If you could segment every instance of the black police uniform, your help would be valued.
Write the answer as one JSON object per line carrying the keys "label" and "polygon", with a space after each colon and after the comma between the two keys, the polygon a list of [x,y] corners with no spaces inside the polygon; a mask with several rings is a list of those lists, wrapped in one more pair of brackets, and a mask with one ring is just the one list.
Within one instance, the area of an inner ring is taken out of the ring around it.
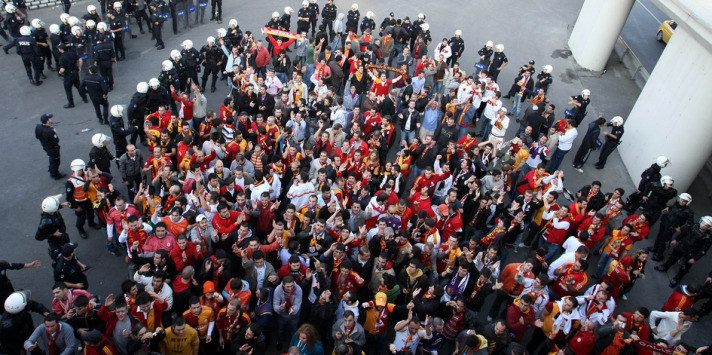
{"label": "black police uniform", "polygon": [[126,21],[120,13],[113,12],[114,18],[109,21],[109,30],[113,33],[114,37],[114,48],[119,61],[126,59],[125,54],[124,40],[124,36],[123,29]]}
{"label": "black police uniform", "polygon": [[[410,33],[410,44],[411,52],[415,45],[416,41],[422,30],[421,25],[425,23],[423,20],[417,19],[417,20],[413,22],[411,27],[409,31]],[[404,27],[405,29],[405,25],[404,23]]]}
{"label": "black police uniform", "polygon": [[205,67],[205,71],[202,77],[202,87],[205,89],[208,78],[208,76],[212,74],[211,92],[214,92],[216,89],[216,84],[217,76],[220,71],[220,66],[217,62],[221,62],[224,54],[220,48],[216,45],[211,46],[207,45],[202,47],[200,52],[204,57],[205,59],[203,63]]}
{"label": "black police uniform", "polygon": [[29,36],[21,36],[16,40],[17,44],[16,52],[21,56],[28,77],[33,84],[38,85],[42,83],[40,80],[40,75],[42,71],[41,55],[39,47],[33,37]]}
{"label": "black police uniform", "polygon": [[15,13],[10,13],[4,23],[4,27],[8,30],[9,34],[14,38],[9,41],[3,48],[3,49],[7,55],[9,50],[17,44],[17,40],[20,36],[20,29],[24,23],[22,19]]}
{"label": "black police uniform", "polygon": [[643,194],[647,189],[650,184],[661,179],[662,175],[660,174],[661,168],[656,162],[647,169],[641,174],[641,179],[638,186],[637,191],[630,195],[629,196],[626,202],[626,210],[630,213],[628,214],[633,214],[641,205],[641,201]]}
{"label": "black police uniform", "polygon": [[[190,92],[190,88],[187,84],[188,74],[187,70],[182,58],[177,60],[173,59],[170,61],[173,63],[175,72],[176,72],[179,84],[179,87],[176,87],[176,90],[182,92]],[[160,82],[160,77],[159,80]]]}
{"label": "black police uniform", "polygon": [[359,32],[358,31],[358,26],[360,18],[360,13],[357,9],[355,12],[353,9],[349,10],[347,14],[346,31],[352,31],[355,33]]}
{"label": "black police uniform", "polygon": [[299,18],[307,18],[307,20],[298,20],[297,23],[297,29],[296,33],[300,34],[303,32],[307,32],[308,34],[309,28],[310,20],[312,16],[309,7],[305,8],[303,7],[298,10],[297,14]]}
{"label": "black police uniform", "polygon": [[239,46],[242,41],[243,37],[243,33],[239,27],[239,26],[234,27],[236,28],[231,28],[227,30],[227,37],[228,41],[225,42],[226,48],[227,46],[229,51],[230,50],[235,46]]}
{"label": "black police uniform", "polygon": [[84,61],[88,60],[88,56],[86,56],[86,51],[87,45],[86,38],[82,35],[78,37],[74,36],[70,37],[69,46],[71,46],[71,50],[74,50],[79,58],[80,58]]}
{"label": "black police uniform", "polygon": [[60,257],[54,271],[54,278],[55,282],[65,282],[83,285],[84,289],[88,288],[88,280],[78,263],[76,256],[74,256],[68,260],[63,257]]}
{"label": "black police uniform", "polygon": [[37,43],[41,56],[41,68],[44,68],[44,64],[47,63],[47,68],[53,71],[52,64],[52,51],[49,45],[49,36],[47,32],[43,27],[39,29],[33,29],[32,35]]}
{"label": "black police uniform", "polygon": [[111,163],[114,159],[114,157],[111,153],[107,147],[99,148],[95,146],[90,150],[89,156],[89,160],[87,163],[87,168],[93,168],[95,167],[102,171],[102,173],[108,173],[111,167]]}
{"label": "black police uniform", "polygon": [[88,95],[92,102],[95,110],[96,116],[101,124],[108,124],[108,117],[109,111],[107,96],[109,91],[109,87],[105,79],[100,74],[95,73],[87,75],[82,81],[80,85],[80,92],[84,93],[84,95]]}
{"label": "black police uniform", "polygon": [[74,107],[74,103],[72,91],[72,86],[77,88],[83,101],[88,102],[86,94],[83,94],[79,88],[80,82],[77,62],[80,60],[75,51],[70,49],[65,46],[64,53],[62,53],[59,63],[59,68],[63,70],[62,74],[64,83],[64,87],[68,103],[64,108],[69,108]]}
{"label": "black police uniform", "polygon": [[217,20],[218,23],[222,23],[222,0],[211,0],[211,17],[210,21]]}
{"label": "black police uniform", "polygon": [[319,5],[315,2],[310,2],[308,6],[309,12],[310,12],[310,16],[309,23],[311,24],[312,34],[313,35],[316,33],[316,29],[320,10]]}
{"label": "black police uniform", "polygon": [[111,115],[109,119],[110,126],[116,151],[116,157],[122,157],[126,152],[126,148],[128,144],[127,140],[127,136],[135,134],[137,130],[136,126],[129,126],[129,128],[125,128],[124,125],[123,117],[112,116]]}
{"label": "black police uniform", "polygon": [[155,38],[156,42],[154,46],[160,49],[164,49],[164,43],[162,37],[162,32],[163,22],[166,20],[163,18],[164,10],[164,6],[160,6],[155,2],[150,4],[152,5],[150,6],[155,7],[155,11],[154,8],[151,15],[151,21],[153,33],[153,37]]}
{"label": "black police uniform", "polygon": [[370,30],[372,35],[376,26],[375,21],[367,17],[364,17],[361,23],[360,27],[362,34],[366,33],[367,30]]}
{"label": "black police uniform", "polygon": [[60,150],[59,139],[53,126],[38,124],[35,130],[35,136],[40,141],[42,146],[49,158],[49,173],[54,178],[58,178],[62,177],[58,170],[60,163]]}
{"label": "black police uniform", "polygon": [[668,201],[679,195],[676,189],[672,187],[665,189],[660,182],[654,182],[644,191],[644,196],[648,196],[644,210],[649,216],[650,229],[652,227],[661,215],[662,210],[666,208]]}
{"label": "black police uniform", "polygon": [[143,28],[143,22],[145,21],[149,32],[152,32],[152,23],[150,18],[147,12],[148,4],[146,0],[134,0],[134,13],[136,20],[138,26],[141,34],[144,34],[145,32]]}
{"label": "black police uniform", "polygon": [[333,22],[337,16],[337,9],[336,5],[327,3],[324,7],[321,14],[322,18],[322,25],[325,29],[328,27],[331,40],[333,40],[335,34],[333,30]]}
{"label": "black police uniform", "polygon": [[497,81],[498,76],[500,72],[497,68],[501,67],[504,63],[508,63],[508,59],[505,54],[504,52],[494,52],[492,62],[489,70],[489,74],[492,75],[494,81]]}
{"label": "black police uniform", "polygon": [[461,56],[465,49],[465,44],[463,39],[455,36],[450,39],[448,43],[451,48],[452,54],[450,58],[448,58],[447,63],[452,67],[454,67],[454,63],[458,62],[458,60]]}
{"label": "black police uniform", "polygon": [[284,30],[289,32],[290,31],[291,23],[291,15],[286,13],[285,13],[280,17],[279,22],[279,26]]}
{"label": "black police uniform", "polygon": [[[152,113],[157,111],[159,106],[166,106],[170,105],[171,97],[169,91],[159,85],[157,89],[149,88],[149,89],[146,95],[147,97],[147,105],[148,113]],[[140,124],[143,126],[143,123]]]}
{"label": "black police uniform", "polygon": [[[602,169],[605,165],[607,161],[608,156],[615,150],[620,143],[622,135],[624,134],[624,127],[622,126],[612,127],[611,135],[612,134],[618,138],[616,139],[612,138],[607,135],[605,143],[602,147],[599,155],[599,159],[596,165],[596,169]],[[612,124],[608,122],[607,126],[612,126]]]}
{"label": "black police uniform", "polygon": [[192,83],[198,84],[198,74],[200,71],[200,66],[203,60],[203,55],[194,48],[187,50],[183,49],[181,52],[182,59],[185,65],[185,69],[189,78],[190,78]]}
{"label": "black police uniform", "polygon": [[686,225],[675,238],[677,244],[673,249],[672,253],[668,260],[663,264],[654,268],[659,271],[666,271],[674,264],[680,261],[680,267],[677,273],[670,282],[670,285],[674,287],[689,271],[693,264],[689,263],[690,259],[696,262],[700,260],[707,252],[712,244],[712,234],[711,230],[701,231],[699,223],[692,225]]}
{"label": "black police uniform", "polygon": [[110,41],[106,40],[100,43],[99,43],[94,46],[94,57],[98,67],[99,73],[107,83],[109,91],[113,90],[114,79],[113,76],[113,66],[116,56],[113,46]]}
{"label": "black police uniform", "polygon": [[[55,62],[55,63],[58,69],[59,67],[59,62],[61,55],[61,54],[58,49],[59,45],[62,43],[62,39],[61,35],[50,34],[49,38],[51,43],[51,52]],[[50,66],[50,70],[54,70],[51,68]],[[51,63],[51,59],[49,62]]]}
{"label": "black police uniform", "polygon": [[587,107],[590,103],[590,97],[585,100],[581,94],[580,95],[570,97],[575,101],[581,104],[581,106],[573,108],[572,110],[574,114],[574,119],[579,126],[581,122],[584,118],[587,112]]}
{"label": "black police uniform", "polygon": [[682,206],[679,201],[670,207],[668,212],[662,215],[660,219],[661,221],[659,232],[651,251],[655,252],[652,260],[659,261],[663,260],[663,256],[668,244],[677,228],[680,228],[687,224],[692,225],[694,218],[694,213],[688,205]]}
{"label": "black police uniform", "polygon": [[[175,68],[168,71],[162,71],[157,78],[161,84],[162,87],[170,92],[170,86],[174,86],[174,88],[178,88],[180,86],[180,82],[179,77],[177,72]],[[171,97],[170,103],[172,112],[177,112],[177,106],[174,100]]]}
{"label": "black police uniform", "polygon": [[[44,212],[41,214],[41,218],[35,237],[36,240],[41,241],[47,240],[49,246],[48,251],[50,257],[53,261],[53,269],[61,255],[61,247],[65,244],[70,242],[70,238],[66,231],[66,225],[60,212],[58,211],[51,214]],[[59,230],[61,236],[57,237],[53,234]]]}
{"label": "black police uniform", "polygon": [[[127,108],[127,116],[129,124],[133,126],[143,127],[143,122],[147,114],[147,94],[136,92],[133,95]],[[130,142],[135,145],[138,137],[146,146],[146,139],[144,134],[138,134],[138,132],[132,132]]]}
{"label": "black police uniform", "polygon": [[61,25],[60,23],[60,28],[62,40],[62,42],[68,43],[72,36],[71,31],[71,27],[72,26],[67,23],[62,23]]}
{"label": "black police uniform", "polygon": [[18,354],[22,353],[24,340],[29,338],[35,330],[30,312],[34,312],[43,315],[52,312],[42,304],[30,299],[24,309],[18,313],[13,314],[8,312],[4,312],[0,321],[0,353],[5,354]]}

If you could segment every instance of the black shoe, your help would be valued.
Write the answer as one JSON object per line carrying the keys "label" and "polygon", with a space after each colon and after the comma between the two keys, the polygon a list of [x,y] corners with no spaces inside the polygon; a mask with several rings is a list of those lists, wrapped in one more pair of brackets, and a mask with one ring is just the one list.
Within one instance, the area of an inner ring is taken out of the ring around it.
{"label": "black shoe", "polygon": [[56,69],[51,66],[48,66],[47,69],[54,72],[55,70]]}
{"label": "black shoe", "polygon": [[137,35],[131,35],[132,40],[133,39],[137,38]]}
{"label": "black shoe", "polygon": [[105,125],[105,124],[103,120],[104,119],[99,119],[100,125]]}
{"label": "black shoe", "polygon": [[99,224],[93,223],[89,223],[89,227],[95,229],[99,230],[100,228],[101,230],[101,226],[97,225]]}
{"label": "black shoe", "polygon": [[87,97],[83,97],[82,100],[84,103],[88,103],[88,98]]}
{"label": "black shoe", "polygon": [[159,45],[157,48],[157,50],[163,50],[165,48],[164,45]]}
{"label": "black shoe", "polygon": [[40,73],[40,77],[43,79],[46,79],[46,76],[42,73]]}
{"label": "black shoe", "polygon": [[222,19],[218,19],[217,22],[218,24],[222,24],[223,23]]}
{"label": "black shoe", "polygon": [[679,282],[677,279],[674,278],[670,280],[669,285],[670,288],[675,288]]}
{"label": "black shoe", "polygon": [[113,91],[113,86],[109,86],[108,89],[109,92]]}
{"label": "black shoe", "polygon": [[666,272],[667,270],[663,265],[659,265],[654,268],[657,271]]}
{"label": "black shoe", "polygon": [[76,106],[72,103],[69,103],[63,106],[66,109],[73,108]]}
{"label": "black shoe", "polygon": [[482,137],[482,134],[477,133],[476,135],[475,133],[475,137]]}
{"label": "black shoe", "polygon": [[145,31],[144,30],[140,30],[141,35],[142,34],[145,34]]}
{"label": "black shoe", "polygon": [[60,173],[62,172],[58,173],[58,175],[50,176],[56,180],[59,180],[65,178],[67,175],[64,173]]}
{"label": "black shoe", "polygon": [[210,19],[210,21],[215,21],[216,19],[213,15]]}
{"label": "black shoe", "polygon": [[9,55],[9,53],[8,49],[4,48],[3,47],[3,51],[4,51],[6,55]]}
{"label": "black shoe", "polygon": [[121,253],[117,251],[109,251],[109,255],[110,254],[117,257],[122,255],[121,254]]}
{"label": "black shoe", "polygon": [[227,78],[228,77],[224,77],[220,78],[221,81],[225,81]]}
{"label": "black shoe", "polygon": [[502,97],[508,99],[511,98],[511,95],[507,94],[509,95],[504,95],[506,96]]}
{"label": "black shoe", "polygon": [[211,93],[214,93],[216,91],[216,87],[214,86],[212,86],[211,89]]}
{"label": "black shoe", "polygon": [[81,231],[79,233],[81,238],[83,239],[87,239],[88,237],[89,236],[85,233],[87,232]]}
{"label": "black shoe", "polygon": [[659,262],[663,261],[664,258],[657,255],[654,255],[652,258],[653,261]]}

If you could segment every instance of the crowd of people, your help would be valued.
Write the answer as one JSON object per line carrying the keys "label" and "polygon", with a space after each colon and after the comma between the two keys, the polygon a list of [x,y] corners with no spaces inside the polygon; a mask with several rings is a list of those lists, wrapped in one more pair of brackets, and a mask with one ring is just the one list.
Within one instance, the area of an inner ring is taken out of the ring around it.
{"label": "crowd of people", "polygon": [[[344,15],[331,0],[320,9],[315,0],[274,13],[264,28],[243,32],[233,18],[199,49],[187,39],[162,62],[159,76],[138,84],[129,104],[109,106],[105,96],[113,84],[99,60],[80,85],[77,70],[71,71],[83,96],[90,95],[100,122],[110,124],[111,135],[93,134],[88,160],[72,159],[70,177],[60,171],[59,141],[48,113],[35,131],[50,159],[49,175],[65,181],[65,195],[45,197],[36,239],[47,242],[54,272],[53,300],[50,308],[32,300],[28,291],[14,291],[4,271],[40,265],[0,262],[4,311],[0,339],[3,353],[69,354],[80,348],[85,354],[261,354],[273,351],[294,354],[666,354],[711,353],[683,341],[682,335],[712,310],[712,274],[703,283],[683,278],[712,245],[712,217],[693,218],[690,195],[676,191],[673,178],[660,173],[670,162],[661,156],[644,172],[635,192],[593,181],[572,193],[564,187],[563,157],[571,150],[590,103],[590,90],[571,96],[559,121],[549,90],[554,83],[551,64],[537,72],[534,59],[519,67],[512,86],[496,81],[509,62],[502,45],[489,41],[475,53],[466,53],[461,31],[434,43],[424,14],[397,19],[392,12],[377,26],[371,10],[363,18],[356,3]],[[126,259],[127,276],[111,295],[94,294],[70,234],[86,239],[102,236],[109,254]],[[670,299],[659,308],[619,309],[636,282],[644,282],[650,253],[660,272],[676,267]],[[601,150],[596,168],[601,169],[623,135],[624,119],[592,119],[570,170],[580,170],[593,150]],[[56,48],[81,66],[80,40],[72,39]],[[224,89],[227,96],[219,105],[209,104],[204,92],[211,78],[211,92]],[[83,24],[64,26],[75,39],[90,33],[90,18]],[[461,55],[479,56],[475,71],[468,74],[458,64]],[[642,248],[641,243],[660,219],[654,247]],[[60,208],[74,210],[76,234],[65,223]],[[34,30],[18,26],[24,38],[42,32],[33,19]],[[42,313],[45,321],[35,329],[29,312]],[[113,30],[93,48],[118,40]],[[86,89],[90,77],[105,91]],[[515,135],[509,130],[510,118],[520,125]],[[162,4],[149,3],[151,17]],[[514,262],[512,253],[525,254],[522,262]],[[512,98],[512,110],[504,108],[506,98]],[[291,32],[296,11],[296,32]]]}

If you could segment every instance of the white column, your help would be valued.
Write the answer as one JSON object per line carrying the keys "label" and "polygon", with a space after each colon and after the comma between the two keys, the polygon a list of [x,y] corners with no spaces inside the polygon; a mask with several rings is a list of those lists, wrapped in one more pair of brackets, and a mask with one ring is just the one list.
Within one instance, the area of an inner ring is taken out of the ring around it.
{"label": "white column", "polygon": [[575,25],[568,42],[571,51],[578,64],[587,69],[595,71],[603,70],[634,4],[635,0],[586,0],[582,7]]}
{"label": "white column", "polygon": [[692,34],[688,27],[681,24],[677,28],[641,93],[625,124],[625,133],[618,149],[632,179],[636,184],[639,180],[641,172],[653,163],[657,156],[664,155],[670,159],[672,166],[662,170],[663,175],[670,175],[675,181],[675,186],[680,192],[684,192],[696,177],[712,152],[710,137],[712,130],[712,118],[710,114],[710,98],[712,98],[712,72],[709,66],[712,61],[712,52]]}

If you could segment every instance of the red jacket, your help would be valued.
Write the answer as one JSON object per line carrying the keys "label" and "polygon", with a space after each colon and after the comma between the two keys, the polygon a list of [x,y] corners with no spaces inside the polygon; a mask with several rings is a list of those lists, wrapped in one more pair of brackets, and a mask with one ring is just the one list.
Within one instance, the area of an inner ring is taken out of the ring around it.
{"label": "red jacket", "polygon": [[[194,243],[188,241],[187,245],[185,250],[181,250],[177,245],[172,249],[170,254],[176,266],[176,271],[181,272],[186,265],[195,266],[195,260],[200,259],[198,254]],[[184,251],[186,255],[186,260],[184,263],[182,255]]]}
{"label": "red jacket", "polygon": [[[152,304],[152,308],[147,315],[140,310],[140,306],[138,305],[133,306],[130,311],[132,316],[139,322],[147,327],[149,331],[154,332],[157,327],[162,327],[162,312],[168,308],[168,304],[164,299],[164,303],[160,303],[154,300]],[[147,322],[148,316],[153,311],[153,324],[149,325]]]}
{"label": "red jacket", "polygon": [[449,218],[444,221],[441,233],[441,242],[446,242],[449,237],[458,231],[462,231],[463,225],[462,217],[460,212],[456,212],[456,216]]}
{"label": "red jacket", "polygon": [[267,66],[269,63],[271,58],[270,57],[269,51],[264,47],[258,50],[257,46],[253,49],[253,55],[255,55],[255,59],[257,68],[261,68]]}
{"label": "red jacket", "polygon": [[[291,270],[289,265],[288,263],[286,264],[281,266],[277,273],[278,277],[282,279],[286,276],[291,274]],[[296,284],[301,284],[301,281],[305,278],[307,267],[302,263],[300,263],[300,268],[297,277],[295,277],[295,280]]]}
{"label": "red jacket", "polygon": [[[592,352],[595,342],[595,336],[594,332],[590,331],[585,331],[581,328],[576,334],[574,338],[570,341],[569,341],[567,346],[574,351],[575,354],[589,354]],[[647,339],[647,336],[643,339]]]}
{"label": "red jacket", "polygon": [[690,296],[686,291],[686,286],[682,286],[677,288],[671,295],[666,302],[662,308],[662,312],[680,312],[694,305],[695,300],[695,296]]}
{"label": "red jacket", "polygon": [[261,201],[256,203],[257,208],[260,212],[260,216],[258,218],[256,222],[256,229],[259,233],[263,233],[267,234],[272,231],[272,224],[275,219],[275,214],[273,208],[272,210],[273,203],[269,201],[268,206],[264,207]]}
{"label": "red jacket", "polygon": [[[650,230],[650,224],[647,220],[644,224],[636,224],[635,222],[640,216],[636,214],[633,214],[623,220],[623,225],[627,224],[631,224],[633,226],[633,230],[631,232],[631,238],[633,242],[637,242],[647,238]],[[637,233],[637,235],[633,235],[633,233]]]}
{"label": "red jacket", "polygon": [[[106,325],[106,329],[105,333],[106,337],[111,337],[116,325],[118,320],[114,312],[110,311],[106,306],[102,305],[98,312],[98,316],[105,321]],[[136,319],[129,313],[127,316],[130,322],[131,328],[133,328],[137,323]]]}
{"label": "red jacket", "polygon": [[[506,321],[509,331],[514,334],[513,340],[518,341],[522,339],[530,325],[533,326],[536,320],[535,313],[536,313],[534,309],[530,307],[526,313],[522,313],[519,307],[519,299],[515,299],[513,303],[509,307],[507,313]],[[523,318],[524,324],[520,323],[520,318]]]}
{"label": "red jacket", "polygon": [[605,233],[605,228],[603,222],[597,227],[592,227],[591,225],[594,218],[587,218],[581,223],[577,229],[579,233],[585,230],[589,230],[590,238],[583,244],[593,250],[593,246],[600,241],[603,237]]}
{"label": "red jacket", "polygon": [[213,219],[212,222],[213,227],[221,234],[228,234],[234,231],[239,226],[236,222],[237,218],[240,216],[241,212],[229,210],[229,216],[226,220],[219,215],[221,214],[216,214]]}
{"label": "red jacket", "polygon": [[179,114],[182,107],[183,113],[183,118],[181,118],[185,121],[189,121],[192,120],[193,116],[193,106],[194,104],[192,100],[188,99],[184,99],[182,98],[174,92],[170,92],[173,99],[181,103],[181,107],[179,108]]}

